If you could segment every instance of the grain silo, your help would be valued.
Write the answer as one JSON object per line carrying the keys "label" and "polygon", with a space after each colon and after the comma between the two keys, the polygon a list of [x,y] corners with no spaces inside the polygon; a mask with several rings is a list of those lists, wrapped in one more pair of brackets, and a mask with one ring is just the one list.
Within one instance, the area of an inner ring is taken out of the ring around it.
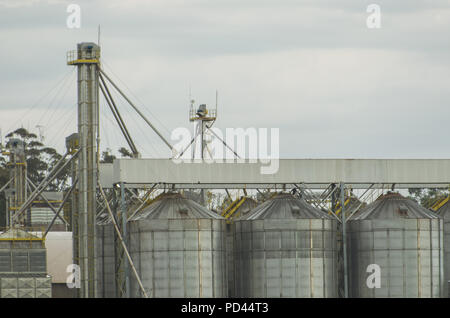
{"label": "grain silo", "polygon": [[47,264],[46,257],[45,238],[38,237],[18,228],[11,228],[0,234],[0,298],[48,298],[52,297],[51,286],[51,278],[47,273]]}
{"label": "grain silo", "polygon": [[450,201],[446,201],[448,202],[438,209],[437,214],[443,218],[444,226],[444,284],[446,288],[446,292],[445,292],[444,296],[447,295],[450,299]]}
{"label": "grain silo", "polygon": [[227,218],[226,235],[227,262],[228,284],[228,296],[234,297],[235,290],[234,257],[234,250],[233,229],[232,225],[233,219],[240,217],[247,214],[254,208],[258,205],[257,201],[247,196],[242,196],[237,199],[228,206],[221,214]]}
{"label": "grain silo", "polygon": [[113,224],[108,213],[105,213],[97,217],[96,232],[96,256],[97,278],[98,283],[97,290],[98,297],[103,298],[113,298],[117,297],[116,278],[115,271],[116,273],[116,259],[115,255],[116,251],[115,244],[115,232]]}
{"label": "grain silo", "polygon": [[[397,193],[389,192],[388,194],[381,196],[348,220],[348,225],[349,285],[349,292],[351,297],[398,297],[402,298],[413,297],[441,297],[443,293],[443,251],[442,247],[443,239],[443,222],[437,215],[422,207],[414,201],[404,197]],[[380,274],[380,284],[377,285],[378,269]]]}
{"label": "grain silo", "polygon": [[[185,298],[212,297],[227,297],[226,248],[226,226],[225,219],[193,201],[185,198],[180,193],[168,193],[160,196],[141,212],[133,216],[128,223],[128,230],[130,254],[147,294],[151,297],[181,297]],[[141,297],[141,292],[135,278],[131,276],[130,281],[131,297]]]}
{"label": "grain silo", "polygon": [[336,221],[330,216],[291,194],[281,193],[260,205],[234,222],[235,266],[235,297],[337,297],[337,267],[336,234]]}

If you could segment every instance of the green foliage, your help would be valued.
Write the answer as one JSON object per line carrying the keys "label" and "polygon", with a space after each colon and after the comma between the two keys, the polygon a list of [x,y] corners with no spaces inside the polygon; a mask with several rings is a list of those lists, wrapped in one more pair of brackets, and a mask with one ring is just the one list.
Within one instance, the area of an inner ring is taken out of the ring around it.
{"label": "green foliage", "polygon": [[[29,179],[36,185],[42,182],[44,179],[62,157],[54,148],[47,147],[39,141],[37,135],[29,132],[24,128],[19,128],[7,134],[5,148],[9,147],[12,138],[19,139],[24,142],[25,150],[25,156],[27,164],[27,170]],[[69,175],[70,167],[68,165],[48,187],[49,191],[63,191],[68,187],[67,180]],[[1,154],[0,157],[0,188],[9,181],[10,177],[6,165],[9,156]],[[0,227],[5,226],[5,208],[6,204],[5,200],[4,193],[0,193]]]}
{"label": "green foliage", "polygon": [[125,148],[123,147],[122,147],[118,150],[122,157],[123,158],[127,157],[132,158],[133,156],[133,154]]}
{"label": "green foliage", "polygon": [[103,151],[101,157],[100,163],[113,163],[114,159],[116,159],[116,156],[112,154],[111,153],[111,149],[106,149],[106,151]]}
{"label": "green foliage", "polygon": [[445,198],[445,197],[449,196],[449,191],[435,188],[421,189],[423,188],[411,188],[409,189],[408,189],[410,196],[408,197],[419,203],[423,206],[427,208],[430,208],[437,202],[441,199]]}
{"label": "green foliage", "polygon": [[[42,182],[47,175],[55,166],[62,157],[54,148],[46,147],[38,140],[36,134],[28,132],[25,128],[20,128],[6,135],[7,141],[6,146],[8,148],[11,138],[17,138],[23,141],[25,146],[25,153],[27,164],[28,176],[32,182],[36,185]],[[63,191],[67,186],[66,182],[69,175],[70,167],[66,167],[48,187],[49,191]]]}

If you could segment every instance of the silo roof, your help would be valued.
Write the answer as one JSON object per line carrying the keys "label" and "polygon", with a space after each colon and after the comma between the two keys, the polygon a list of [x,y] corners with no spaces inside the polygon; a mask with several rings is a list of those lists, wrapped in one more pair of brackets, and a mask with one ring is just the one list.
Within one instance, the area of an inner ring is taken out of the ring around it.
{"label": "silo roof", "polygon": [[381,196],[375,201],[359,211],[358,213],[352,216],[349,220],[378,219],[434,219],[440,216],[421,206],[413,200],[402,196],[399,193],[389,192],[386,194]]}
{"label": "silo roof", "polygon": [[247,214],[242,216],[238,220],[272,219],[331,219],[333,218],[324,212],[310,205],[303,199],[298,198],[291,194],[285,193],[281,193],[258,206]]}
{"label": "silo roof", "polygon": [[223,219],[221,216],[211,211],[199,204],[185,197],[178,193],[168,193],[162,195],[139,213],[131,218],[130,221],[133,221],[145,219]]}
{"label": "silo roof", "polygon": [[18,228],[9,228],[4,232],[0,234],[0,239],[3,240],[10,240],[8,239],[15,240],[39,240],[43,239],[26,231]]}
{"label": "silo roof", "polygon": [[246,214],[256,207],[259,204],[255,200],[249,197],[246,197],[245,201],[243,202],[235,212],[235,214],[240,213],[242,216],[242,214]]}
{"label": "silo roof", "polygon": [[436,215],[437,214],[443,218],[446,219],[450,219],[450,200],[449,200],[440,208],[436,211]]}

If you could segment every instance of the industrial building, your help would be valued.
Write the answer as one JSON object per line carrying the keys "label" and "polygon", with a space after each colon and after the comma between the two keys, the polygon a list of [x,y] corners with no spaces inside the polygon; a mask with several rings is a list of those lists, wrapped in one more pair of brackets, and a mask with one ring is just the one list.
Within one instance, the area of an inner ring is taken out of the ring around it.
{"label": "industrial building", "polygon": [[[67,64],[78,70],[78,132],[66,137],[67,152],[39,185],[30,185],[27,178],[24,150],[19,140],[13,143],[10,153],[11,180],[0,189],[7,193],[8,228],[0,234],[0,297],[47,297],[54,296],[90,298],[166,298],[288,297],[292,298],[405,297],[448,298],[449,264],[449,204],[445,205],[437,212],[425,208],[396,192],[410,188],[448,188],[450,181],[450,159],[276,159],[278,168],[273,174],[260,173],[265,164],[241,158],[234,151],[236,161],[205,162],[210,152],[205,136],[216,138],[229,148],[211,129],[218,112],[204,104],[189,109],[189,120],[198,123],[196,133],[188,147],[179,153],[110,78],[101,67],[101,46],[86,41],[68,54]],[[173,152],[175,157],[164,159],[146,159],[141,157],[115,102],[114,92],[126,101]],[[100,164],[98,157],[99,98],[105,99],[127,143],[133,158],[116,160],[111,164]],[[226,191],[231,203],[220,211],[210,211],[205,204],[206,191]],[[64,193],[47,193],[48,186],[65,167],[70,167],[71,185]],[[197,144],[201,154],[192,162],[174,162]],[[369,271],[374,266],[379,269],[379,277],[373,277],[374,285],[368,284]],[[230,189],[242,189],[246,195],[231,198]],[[366,194],[383,193],[374,200],[367,199]],[[251,197],[249,191],[266,194]],[[350,190],[363,193],[357,197]]]}

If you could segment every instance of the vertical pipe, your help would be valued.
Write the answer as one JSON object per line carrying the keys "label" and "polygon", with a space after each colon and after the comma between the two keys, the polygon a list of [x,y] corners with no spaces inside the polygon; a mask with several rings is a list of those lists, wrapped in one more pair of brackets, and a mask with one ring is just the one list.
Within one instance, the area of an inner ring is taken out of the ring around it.
{"label": "vertical pipe", "polygon": [[[121,196],[121,210],[122,234],[123,240],[125,245],[128,246],[127,225],[127,209],[125,195],[125,185],[122,181],[120,184]],[[123,261],[124,267],[123,265],[125,284],[125,288],[124,295],[122,295],[126,298],[129,298],[130,285],[129,276],[129,270],[128,259],[125,257],[123,257]]]}
{"label": "vertical pipe", "polygon": [[[77,182],[76,189],[72,192],[71,197],[71,221],[73,241],[73,264],[80,265],[79,256],[79,230],[78,223],[79,225],[78,214],[78,204],[77,199],[78,191],[79,187]],[[71,164],[71,176],[72,180],[75,180],[77,175],[77,161],[73,160]],[[74,292],[76,298],[80,297],[80,291],[77,287]]]}
{"label": "vertical pipe", "polygon": [[344,297],[348,299],[348,275],[347,244],[346,224],[345,211],[345,184],[341,182],[340,185],[340,197],[341,205],[342,225],[342,229],[343,251],[343,255],[344,275]]}
{"label": "vertical pipe", "polygon": [[[97,178],[97,155],[98,149],[97,145],[98,119],[98,61],[100,53],[100,49],[95,43],[80,43],[78,46],[78,80],[78,127],[81,151],[79,157],[78,176],[79,174],[79,238],[80,242],[79,247],[80,262],[82,289],[81,290],[81,297],[87,298],[88,297],[92,298],[96,297],[96,290],[95,241],[96,194]],[[84,62],[87,60],[92,62]]]}

